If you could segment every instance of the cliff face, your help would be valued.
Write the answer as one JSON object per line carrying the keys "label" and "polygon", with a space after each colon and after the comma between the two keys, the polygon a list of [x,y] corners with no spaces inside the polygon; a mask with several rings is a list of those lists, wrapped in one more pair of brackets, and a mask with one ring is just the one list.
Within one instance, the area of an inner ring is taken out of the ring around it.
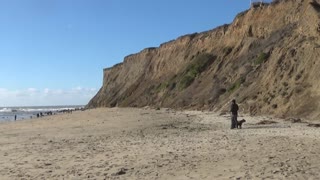
{"label": "cliff face", "polygon": [[279,0],[269,4],[251,8],[247,11],[239,14],[230,25],[225,25],[206,32],[182,36],[173,41],[162,44],[161,47],[144,49],[139,53],[125,57],[124,62],[104,70],[103,86],[94,98],[89,102],[88,107],[97,107],[132,106],[137,107],[150,106],[198,109],[227,110],[230,100],[235,98],[240,105],[241,112],[245,112],[253,114],[271,114],[281,116],[296,116],[314,119],[320,117],[320,35],[320,9],[319,0]]}

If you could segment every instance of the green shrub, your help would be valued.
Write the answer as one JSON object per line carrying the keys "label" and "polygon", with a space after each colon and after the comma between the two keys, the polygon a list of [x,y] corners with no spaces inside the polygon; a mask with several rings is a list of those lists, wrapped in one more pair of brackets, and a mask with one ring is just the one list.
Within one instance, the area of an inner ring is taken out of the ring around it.
{"label": "green shrub", "polygon": [[168,83],[166,82],[162,82],[164,83],[161,83],[157,86],[156,91],[159,92],[167,88],[168,87]]}
{"label": "green shrub", "polygon": [[241,85],[241,84],[245,82],[245,78],[242,77],[239,79],[229,87],[227,91],[230,92],[232,92],[239,88]]}
{"label": "green shrub", "polygon": [[187,76],[184,76],[181,80],[179,84],[179,88],[182,89],[184,89],[192,84],[195,78],[196,77],[189,75],[185,75]]}
{"label": "green shrub", "polygon": [[208,54],[204,53],[206,54],[199,54],[190,65],[186,68],[186,72],[195,76],[199,75],[207,66],[207,65],[211,64],[213,57],[212,55]]}
{"label": "green shrub", "polygon": [[228,92],[232,92],[240,87],[241,84],[237,81],[235,83],[231,85],[228,89]]}
{"label": "green shrub", "polygon": [[212,63],[215,58],[211,55],[206,53],[205,54],[201,54],[197,55],[191,64],[187,66],[187,67],[183,74],[182,78],[179,83],[179,88],[182,89],[183,89],[191,85],[196,77],[200,74]]}
{"label": "green shrub", "polygon": [[257,58],[254,62],[255,65],[258,65],[264,62],[268,59],[269,55],[267,53],[261,52]]}
{"label": "green shrub", "polygon": [[164,82],[160,83],[155,89],[156,92],[160,92],[164,90],[171,90],[175,89],[176,85],[175,78],[172,78],[171,80]]}

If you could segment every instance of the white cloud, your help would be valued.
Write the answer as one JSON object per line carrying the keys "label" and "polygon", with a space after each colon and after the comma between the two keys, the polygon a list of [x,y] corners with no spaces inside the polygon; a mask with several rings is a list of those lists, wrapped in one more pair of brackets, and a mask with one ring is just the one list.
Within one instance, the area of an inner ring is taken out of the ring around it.
{"label": "white cloud", "polygon": [[35,88],[28,88],[27,90],[28,92],[33,93],[37,92],[39,91]]}
{"label": "white cloud", "polygon": [[4,88],[0,88],[0,107],[7,106],[31,106],[54,105],[83,105],[87,104],[90,99],[97,93],[97,88],[84,88],[80,86],[75,88],[67,89],[51,89],[47,88],[43,89],[31,88],[19,90],[9,90]]}
{"label": "white cloud", "polygon": [[50,89],[49,88],[45,88],[44,91],[45,96],[46,95],[50,93]]}
{"label": "white cloud", "polygon": [[0,93],[8,91],[8,90],[4,88],[0,88]]}

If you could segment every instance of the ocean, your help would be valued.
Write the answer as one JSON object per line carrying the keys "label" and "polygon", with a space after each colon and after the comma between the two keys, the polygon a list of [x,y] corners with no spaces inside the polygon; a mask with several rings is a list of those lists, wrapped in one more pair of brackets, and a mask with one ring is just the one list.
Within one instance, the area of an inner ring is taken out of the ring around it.
{"label": "ocean", "polygon": [[47,115],[48,112],[52,112],[52,114],[56,114],[69,110],[80,110],[84,108],[84,106],[82,105],[72,105],[68,106],[40,106],[20,107],[0,107],[0,122],[2,122],[15,121],[15,117],[16,115],[16,120],[24,120],[28,119],[37,118],[37,114]]}

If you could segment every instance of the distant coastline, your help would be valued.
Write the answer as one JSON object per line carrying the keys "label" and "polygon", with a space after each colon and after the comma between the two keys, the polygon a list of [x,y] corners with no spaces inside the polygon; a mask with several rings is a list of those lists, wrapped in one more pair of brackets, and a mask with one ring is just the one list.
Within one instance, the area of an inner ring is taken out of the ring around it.
{"label": "distant coastline", "polygon": [[74,111],[79,110],[83,110],[85,106],[86,105],[66,105],[64,106],[26,106],[6,107],[0,107],[0,122],[8,122],[18,120],[24,120],[29,119],[36,118],[48,115],[53,115],[61,113],[65,113]]}

